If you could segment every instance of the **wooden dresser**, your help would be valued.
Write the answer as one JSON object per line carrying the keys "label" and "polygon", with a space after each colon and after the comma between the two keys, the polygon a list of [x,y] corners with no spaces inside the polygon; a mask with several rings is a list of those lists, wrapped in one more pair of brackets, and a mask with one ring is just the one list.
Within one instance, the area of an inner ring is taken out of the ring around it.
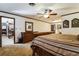
{"label": "wooden dresser", "polygon": [[28,32],[23,32],[21,33],[22,37],[21,39],[21,43],[26,43],[32,41],[35,37],[43,35],[52,34],[54,32],[38,32],[26,31]]}
{"label": "wooden dresser", "polygon": [[32,40],[33,38],[33,32],[29,31],[25,32],[22,32],[22,43],[26,43]]}

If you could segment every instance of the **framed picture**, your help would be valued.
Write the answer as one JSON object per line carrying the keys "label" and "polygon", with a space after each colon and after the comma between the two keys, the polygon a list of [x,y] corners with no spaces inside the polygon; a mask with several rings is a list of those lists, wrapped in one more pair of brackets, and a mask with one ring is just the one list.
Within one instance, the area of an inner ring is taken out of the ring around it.
{"label": "framed picture", "polygon": [[61,29],[61,24],[58,24],[57,27],[57,29]]}
{"label": "framed picture", "polygon": [[71,27],[79,27],[79,19],[75,18],[72,20],[72,24]]}
{"label": "framed picture", "polygon": [[25,31],[33,31],[33,22],[25,22]]}
{"label": "framed picture", "polygon": [[69,21],[68,20],[64,20],[63,23],[63,28],[69,28]]}

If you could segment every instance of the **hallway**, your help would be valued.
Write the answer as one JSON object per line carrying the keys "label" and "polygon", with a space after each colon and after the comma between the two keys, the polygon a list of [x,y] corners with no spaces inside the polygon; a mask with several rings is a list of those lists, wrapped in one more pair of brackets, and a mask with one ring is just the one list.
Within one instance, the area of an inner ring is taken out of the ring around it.
{"label": "hallway", "polygon": [[4,36],[2,36],[2,46],[11,45],[15,44],[14,43],[14,40],[11,38],[10,40],[8,37]]}

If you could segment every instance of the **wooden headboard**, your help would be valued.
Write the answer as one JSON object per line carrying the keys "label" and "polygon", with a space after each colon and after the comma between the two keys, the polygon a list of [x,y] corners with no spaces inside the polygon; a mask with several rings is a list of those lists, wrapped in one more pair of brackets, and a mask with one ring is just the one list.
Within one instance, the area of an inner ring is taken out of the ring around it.
{"label": "wooden headboard", "polygon": [[55,32],[36,32],[38,33],[33,33],[34,35],[34,37],[45,35],[51,34]]}

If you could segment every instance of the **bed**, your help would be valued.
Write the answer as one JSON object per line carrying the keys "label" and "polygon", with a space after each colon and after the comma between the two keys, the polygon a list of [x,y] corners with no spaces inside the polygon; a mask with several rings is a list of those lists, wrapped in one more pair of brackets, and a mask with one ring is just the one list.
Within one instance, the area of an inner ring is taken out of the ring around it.
{"label": "bed", "polygon": [[47,35],[39,36],[35,38],[34,39],[32,42],[31,48],[33,49],[33,55],[36,56],[79,56],[79,40],[78,42],[79,39],[77,35],[73,35],[61,34],[51,34]]}

